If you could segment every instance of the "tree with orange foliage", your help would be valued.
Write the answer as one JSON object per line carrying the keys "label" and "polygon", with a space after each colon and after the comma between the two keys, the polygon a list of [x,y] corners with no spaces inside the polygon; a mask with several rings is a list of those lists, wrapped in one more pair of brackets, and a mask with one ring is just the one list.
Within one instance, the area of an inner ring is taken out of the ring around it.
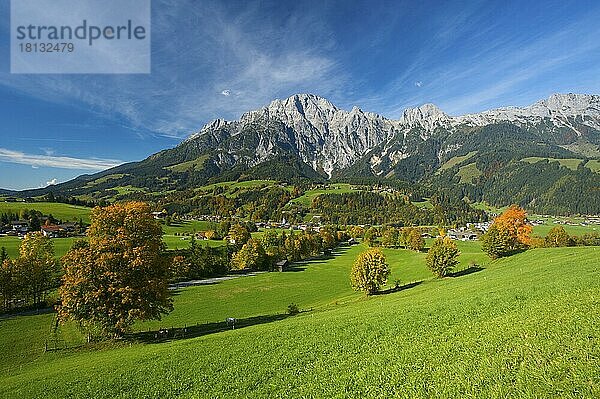
{"label": "tree with orange foliage", "polygon": [[170,268],[170,259],[164,254],[166,247],[162,240],[162,230],[160,224],[153,217],[147,204],[140,202],[133,202],[124,204],[116,204],[103,208],[97,207],[92,212],[92,221],[88,235],[88,242],[78,241],[62,259],[65,271],[60,289],[60,303],[57,309],[61,321],[74,320],[88,332],[88,337],[97,332],[106,337],[119,337],[129,330],[135,320],[160,319],[162,313],[166,313],[172,310],[171,298],[168,293],[168,280]]}
{"label": "tree with orange foliage", "polygon": [[516,205],[511,205],[506,211],[496,218],[486,233],[482,237],[482,248],[491,258],[495,259],[513,254],[520,251],[527,249],[531,243],[532,226],[527,222],[527,213],[523,209]]}

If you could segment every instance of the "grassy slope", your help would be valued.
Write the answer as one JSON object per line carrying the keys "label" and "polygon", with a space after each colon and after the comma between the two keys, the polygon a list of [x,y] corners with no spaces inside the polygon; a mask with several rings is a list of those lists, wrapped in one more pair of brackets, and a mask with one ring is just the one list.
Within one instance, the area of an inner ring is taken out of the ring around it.
{"label": "grassy slope", "polygon": [[[18,256],[19,248],[22,240],[16,237],[0,237],[0,247],[5,247],[8,253],[9,257],[14,259]],[[62,238],[58,239],[52,239],[52,244],[53,242],[56,257],[62,257],[68,250],[72,246],[73,242],[76,238]]]}
{"label": "grassy slope", "polygon": [[91,212],[91,208],[59,203],[36,202],[34,203],[20,203],[22,202],[12,203],[0,202],[0,213],[12,212],[17,213],[23,209],[34,209],[39,211],[46,215],[51,214],[56,218],[65,221],[77,221],[81,218],[84,222],[89,223],[89,217]]}
{"label": "grassy slope", "polygon": [[476,163],[471,163],[466,165],[459,168],[457,174],[460,178],[461,183],[470,183],[476,178],[482,175],[482,172],[477,168]]}
{"label": "grassy slope", "polygon": [[453,157],[447,161],[442,165],[437,173],[453,167],[474,156],[477,152],[478,151],[473,151],[463,156],[457,156]]}
{"label": "grassy slope", "polygon": [[588,168],[597,173],[600,173],[600,160],[590,160],[584,165]]}
{"label": "grassy slope", "polygon": [[562,166],[566,167],[572,170],[576,170],[578,166],[582,161],[581,159],[566,158],[566,159],[547,158],[537,157],[528,157],[521,160],[529,163],[536,163],[542,160],[548,160],[551,162],[558,162]]}
{"label": "grassy slope", "polygon": [[[596,225],[581,226],[575,225],[561,225],[569,235],[581,235],[594,232],[600,233],[600,226]],[[543,225],[534,226],[533,233],[543,237],[554,227],[560,225],[550,224],[545,224]]]}
{"label": "grassy slope", "polygon": [[204,155],[193,160],[173,165],[166,168],[177,172],[184,172],[188,170],[201,170],[205,162],[209,157],[208,155]]}
{"label": "grassy slope", "polygon": [[[491,397],[597,397],[600,393],[600,348],[598,344],[600,329],[598,282],[600,275],[600,248],[562,248],[535,250],[493,263],[482,271],[468,275],[440,280],[431,279],[413,288],[366,299],[356,296],[352,301],[276,322],[180,341],[90,352],[80,351],[47,354],[35,362],[3,372],[0,378],[0,394],[15,397],[163,397]],[[246,307],[260,312],[262,295],[252,298],[234,294]],[[254,278],[244,278],[231,283],[244,284]],[[233,287],[217,284],[226,293]],[[304,275],[306,271],[281,275]],[[291,287],[281,287],[283,293]]]}
{"label": "grassy slope", "polygon": [[350,184],[344,184],[340,183],[338,184],[334,184],[328,189],[322,189],[308,190],[301,196],[292,200],[291,203],[300,203],[307,206],[311,205],[314,198],[322,194],[338,194],[349,193],[357,190],[352,189]]}

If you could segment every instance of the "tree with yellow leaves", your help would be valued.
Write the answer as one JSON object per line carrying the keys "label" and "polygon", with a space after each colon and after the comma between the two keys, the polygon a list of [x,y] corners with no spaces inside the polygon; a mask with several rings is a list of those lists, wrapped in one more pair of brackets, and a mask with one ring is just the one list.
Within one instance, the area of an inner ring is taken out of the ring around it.
{"label": "tree with yellow leaves", "polygon": [[172,310],[171,298],[168,293],[168,279],[170,268],[170,259],[164,254],[166,247],[162,240],[162,230],[160,225],[153,217],[147,204],[140,202],[132,202],[124,204],[116,204],[103,208],[96,207],[92,212],[92,221],[88,235],[88,242],[80,241],[63,257],[64,274],[62,285],[59,290],[60,300],[57,310],[61,321],[74,320],[89,332],[96,331],[107,337],[119,337],[129,330],[135,320],[160,319],[161,315]]}
{"label": "tree with yellow leaves", "polygon": [[483,250],[493,259],[511,255],[517,252],[527,249],[531,243],[532,226],[527,222],[527,213],[523,209],[516,205],[511,205],[506,211],[496,218],[486,233],[481,237]]}
{"label": "tree with yellow leaves", "polygon": [[360,254],[354,263],[351,273],[351,283],[353,288],[357,291],[362,291],[369,295],[376,293],[380,287],[386,284],[390,271],[386,258],[382,251],[378,248],[370,248]]}

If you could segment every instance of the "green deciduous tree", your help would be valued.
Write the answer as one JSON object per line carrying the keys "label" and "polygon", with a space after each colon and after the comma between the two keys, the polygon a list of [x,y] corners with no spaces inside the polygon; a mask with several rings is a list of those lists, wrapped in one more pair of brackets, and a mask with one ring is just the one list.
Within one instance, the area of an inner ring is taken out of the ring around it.
{"label": "green deciduous tree", "polygon": [[378,233],[376,228],[372,227],[370,227],[364,234],[364,242],[370,247],[374,246],[376,242],[377,235]]}
{"label": "green deciduous tree", "polygon": [[270,270],[270,263],[263,247],[259,241],[255,239],[249,239],[236,254],[235,253],[232,259],[232,269],[237,270]]}
{"label": "green deciduous tree", "polygon": [[378,291],[381,286],[385,285],[390,272],[385,256],[381,250],[377,248],[371,248],[361,253],[357,258],[353,265],[351,273],[351,282],[352,286],[355,290],[365,292],[368,296]]}
{"label": "green deciduous tree", "polygon": [[1,247],[0,250],[0,264],[4,263],[4,261],[9,259],[9,257],[5,247]]}
{"label": "green deciduous tree", "polygon": [[58,264],[54,256],[54,249],[51,240],[38,231],[27,235],[21,244],[19,252],[19,257],[13,261],[14,265],[15,271],[20,281],[20,288],[25,297],[33,300],[34,305],[37,305],[44,300],[48,290],[55,286]]}
{"label": "green deciduous tree", "polygon": [[250,233],[248,228],[240,224],[234,224],[229,231],[229,238],[231,243],[240,249],[251,237]]}
{"label": "green deciduous tree", "polygon": [[407,248],[416,251],[421,251],[425,246],[425,241],[421,234],[419,230],[415,228],[410,228],[407,232],[406,239],[405,243]]}
{"label": "green deciduous tree", "polygon": [[443,277],[449,274],[455,266],[459,263],[458,258],[460,252],[454,242],[448,237],[440,237],[435,239],[426,256],[426,263],[429,269],[438,277]]}
{"label": "green deciduous tree", "polygon": [[382,246],[388,248],[396,247],[398,245],[399,237],[399,232],[396,228],[390,227],[384,230],[382,234],[381,243]]}
{"label": "green deciduous tree", "polygon": [[563,226],[554,226],[548,233],[544,239],[545,247],[561,247],[572,246],[574,243],[570,236],[565,230]]}

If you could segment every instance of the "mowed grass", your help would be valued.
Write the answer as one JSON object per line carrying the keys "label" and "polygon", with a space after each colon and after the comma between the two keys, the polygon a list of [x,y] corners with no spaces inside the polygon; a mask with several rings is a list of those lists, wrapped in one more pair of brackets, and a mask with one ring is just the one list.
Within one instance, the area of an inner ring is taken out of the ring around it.
{"label": "mowed grass", "polygon": [[457,176],[459,176],[462,183],[470,183],[476,178],[482,175],[482,172],[477,168],[476,163],[470,163],[470,164],[460,167],[458,173],[457,171]]}
{"label": "mowed grass", "polygon": [[357,191],[352,188],[350,184],[343,184],[332,184],[329,188],[325,189],[320,189],[308,190],[301,196],[290,201],[292,203],[299,203],[306,206],[310,206],[314,198],[322,194],[342,194]]}
{"label": "mowed grass", "polygon": [[478,153],[476,152],[478,151],[473,151],[463,156],[457,156],[453,157],[447,161],[442,165],[437,173],[444,170],[449,169],[469,159]]}
{"label": "mowed grass", "polygon": [[211,230],[215,230],[218,224],[218,223],[207,221],[201,221],[196,220],[192,221],[188,221],[174,222],[170,225],[162,225],[163,230],[164,234],[173,235],[176,233],[183,234],[191,234],[203,231]]}
{"label": "mowed grass", "polygon": [[528,157],[521,160],[528,163],[536,163],[543,160],[547,160],[550,162],[558,162],[560,165],[575,171],[579,165],[582,161],[582,159],[571,159],[567,158],[563,159],[550,158],[534,157]]}
{"label": "mowed grass", "polygon": [[[13,259],[17,257],[19,253],[19,248],[21,244],[22,240],[16,237],[0,237],[0,247],[5,247],[10,258]],[[51,239],[54,249],[56,257],[62,257],[71,247],[73,243],[77,238],[69,237],[71,238],[61,238]]]}
{"label": "mowed grass", "polygon": [[[172,250],[185,249],[189,248],[190,244],[190,237],[186,237],[170,235],[163,235],[162,239],[165,243],[167,245],[167,249]],[[226,245],[226,241],[222,240],[196,240],[196,243],[199,245],[215,247]]]}
{"label": "mowed grass", "polygon": [[533,233],[537,235],[542,237],[546,236],[551,229],[557,226],[562,226],[568,234],[580,236],[587,233],[594,233],[592,232],[600,233],[600,225],[586,225],[588,226],[572,225],[555,224],[548,224],[538,225],[533,227]]}
{"label": "mowed grass", "polygon": [[90,219],[91,208],[59,203],[37,202],[30,203],[14,202],[0,202],[0,213],[19,213],[22,209],[32,210],[32,209],[40,211],[45,215],[51,214],[54,218],[66,221],[76,222],[82,219],[85,223],[89,223]]}
{"label": "mowed grass", "polygon": [[[136,344],[118,349],[70,351],[46,354],[29,363],[5,369],[0,378],[0,396],[24,398],[31,397],[160,398],[241,397],[451,398],[466,397],[497,398],[594,398],[600,396],[600,297],[599,293],[600,247],[538,249],[488,264],[484,270],[458,277],[428,280],[416,286],[388,294],[366,298],[356,294],[352,300],[277,321],[194,338],[156,344]],[[246,284],[242,278],[220,286],[228,292],[237,284]],[[258,308],[263,297],[256,294],[255,301],[248,300],[245,307]],[[319,291],[322,303],[331,302]],[[306,272],[286,273],[301,275]]]}

